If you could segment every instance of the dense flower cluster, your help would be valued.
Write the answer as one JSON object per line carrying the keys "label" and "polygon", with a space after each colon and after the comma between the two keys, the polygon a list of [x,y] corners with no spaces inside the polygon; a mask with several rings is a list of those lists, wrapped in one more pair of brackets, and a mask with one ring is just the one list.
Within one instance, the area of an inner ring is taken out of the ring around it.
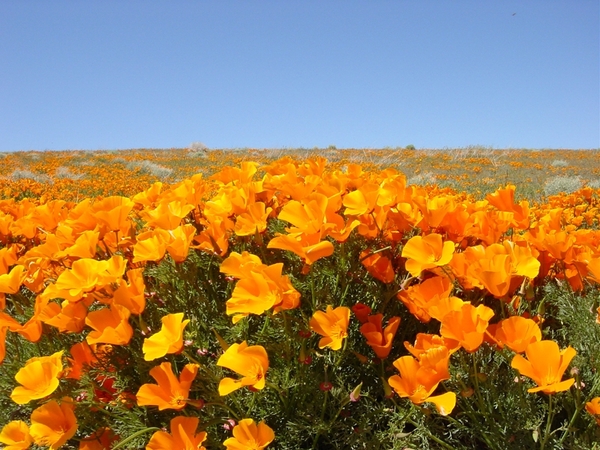
{"label": "dense flower cluster", "polygon": [[[49,332],[79,337],[74,345],[24,361],[16,376],[10,397],[17,405],[35,404],[28,421],[16,420],[3,425],[0,441],[10,448],[28,448],[32,443],[57,449],[78,433],[77,385],[91,380],[96,409],[119,402],[130,407],[182,411],[203,403],[194,393],[201,367],[185,350],[187,330],[192,326],[187,310],[162,314],[160,330],[150,330],[145,324],[148,293],[146,267],[186,262],[191,252],[211,255],[220,262],[220,277],[227,277],[231,287],[224,311],[237,324],[262,315],[296,321],[294,326],[317,333],[319,343],[303,342],[299,362],[310,363],[309,355],[347,350],[352,321],[360,323],[359,332],[374,354],[358,358],[385,360],[392,353],[409,352],[391,361],[396,373],[381,376],[382,393],[408,399],[417,406],[431,401],[441,415],[453,414],[458,393],[446,390],[443,382],[451,379],[450,362],[454,354],[472,354],[485,344],[510,355],[514,372],[535,382],[527,391],[552,395],[572,388],[575,378],[562,379],[577,350],[543,337],[542,317],[523,309],[535,289],[551,281],[563,284],[576,293],[600,284],[599,192],[587,187],[571,195],[554,196],[549,203],[533,207],[528,201],[515,201],[515,186],[507,185],[478,201],[465,194],[407,184],[405,176],[395,170],[367,171],[355,164],[329,171],[325,158],[314,158],[302,163],[286,157],[263,167],[251,162],[224,168],[207,180],[198,174],[168,187],[159,182],[131,197],[115,196],[71,202],[60,200],[0,200],[0,362],[6,357],[5,340],[8,332],[35,344]],[[332,297],[318,307],[312,299],[304,299],[294,284],[297,277],[310,275],[317,263],[344,245],[353,235],[364,240],[359,262],[378,283],[393,286],[389,299],[365,299],[365,304],[343,304]],[[224,398],[243,388],[257,393],[269,384],[270,353],[263,345],[226,341],[216,334],[223,351],[213,365],[225,368],[217,392]],[[170,430],[158,430],[148,439],[146,448],[201,449],[207,435],[197,417],[178,415],[170,419]],[[262,449],[278,437],[266,423],[243,417],[223,444],[230,449]],[[134,391],[115,384],[117,347],[129,347],[150,365],[139,369],[141,379],[153,378],[156,383],[141,383]],[[407,342],[394,339],[405,322],[385,310],[390,301],[402,303],[417,323],[427,323],[438,332],[416,334]],[[266,264],[265,256],[236,250],[239,242],[281,254],[295,255],[297,274],[283,263]],[[128,436],[116,436],[108,429],[98,429],[92,437],[81,435],[79,449],[103,449]],[[33,299],[32,314],[24,320],[19,314],[27,297]],[[596,419],[600,413],[597,397],[584,406]],[[143,345],[132,346],[135,332],[144,333]],[[169,357],[183,354],[188,363],[175,365]],[[68,385],[72,397],[55,395]],[[300,308],[309,314],[286,315]],[[231,379],[228,370],[242,377]],[[249,341],[259,339],[248,331]]]}

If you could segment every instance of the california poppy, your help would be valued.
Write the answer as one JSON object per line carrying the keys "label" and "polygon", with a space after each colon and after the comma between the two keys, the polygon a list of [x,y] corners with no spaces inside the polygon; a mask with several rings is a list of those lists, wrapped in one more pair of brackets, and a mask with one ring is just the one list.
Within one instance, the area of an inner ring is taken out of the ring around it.
{"label": "california poppy", "polygon": [[343,341],[347,336],[347,329],[349,324],[350,314],[350,309],[342,306],[333,309],[332,305],[328,305],[325,312],[321,311],[316,311],[313,315],[309,322],[310,329],[324,337],[319,340],[319,348],[329,347],[333,350],[340,350]]}
{"label": "california poppy", "polygon": [[16,294],[20,289],[21,285],[24,280],[26,276],[26,268],[22,265],[15,265],[8,274],[4,274],[0,275],[0,310],[3,310],[5,307],[5,294]]}
{"label": "california poppy", "polygon": [[517,353],[524,353],[528,345],[534,342],[542,340],[541,331],[537,323],[531,319],[519,316],[514,316],[507,319],[500,321],[495,328],[494,337],[501,347],[505,345]]}
{"label": "california poppy", "polygon": [[417,277],[424,270],[446,265],[450,262],[454,253],[454,243],[450,241],[443,242],[441,235],[433,233],[423,237],[419,236],[412,237],[405,245],[402,251],[402,257],[407,258],[406,264],[406,268],[413,276]]}
{"label": "california poppy", "polygon": [[232,344],[218,360],[217,365],[230,369],[243,376],[238,380],[227,377],[220,381],[218,389],[221,396],[226,395],[244,386],[251,386],[255,389],[263,389],[265,385],[265,375],[269,366],[269,360],[266,350],[261,345],[252,346],[248,346],[246,340],[240,344]]}
{"label": "california poppy", "polygon": [[383,314],[377,314],[368,317],[368,322],[364,324],[360,327],[360,331],[367,340],[367,344],[373,349],[378,358],[382,359],[387,358],[391,350],[392,342],[400,323],[400,317],[393,317],[389,319],[387,326],[383,330],[382,325]]}
{"label": "california poppy", "polygon": [[267,208],[263,202],[257,202],[248,206],[247,211],[237,216],[235,224],[235,234],[238,236],[244,236],[253,235],[256,233],[262,233],[266,230],[267,224],[267,220],[273,208]]}
{"label": "california poppy", "polygon": [[174,200],[169,202],[165,201],[159,203],[155,209],[145,209],[141,214],[142,217],[147,220],[146,226],[160,228],[166,230],[172,230],[180,226],[183,218],[188,215],[188,213],[194,209],[194,205],[188,204],[180,200]]}
{"label": "california poppy", "polygon": [[233,290],[231,298],[226,302],[226,313],[233,316],[233,323],[250,314],[260,314],[273,307],[274,312],[295,308],[299,305],[300,295],[292,285],[287,275],[282,275],[283,263],[278,263],[268,266],[262,263],[257,256],[245,251],[241,254],[234,252],[222,262],[220,271],[230,276],[240,279]]}
{"label": "california poppy", "polygon": [[186,364],[181,373],[178,379],[173,372],[169,362],[164,362],[150,370],[150,376],[156,380],[157,384],[145,384],[141,386],[136,395],[138,406],[158,406],[159,410],[170,409],[180,410],[184,408],[188,399],[190,388],[199,368],[198,364]]}
{"label": "california poppy", "polygon": [[99,361],[98,360],[89,344],[85,341],[72,345],[70,351],[72,358],[68,358],[71,365],[69,369],[66,372],[65,378],[69,378],[79,380],[82,374],[95,364]]}
{"label": "california poppy", "polygon": [[63,352],[59,351],[50,356],[32,358],[28,360],[24,367],[19,370],[15,376],[16,381],[22,385],[15,387],[11,395],[11,399],[19,404],[25,404],[32,400],[42,398],[48,396],[58,388],[59,384],[59,379],[63,369],[62,358]]}
{"label": "california poppy", "polygon": [[242,419],[233,429],[233,437],[226,439],[223,443],[227,450],[261,450],[268,446],[273,441],[275,437],[273,430],[263,422],[257,424],[251,419]]}
{"label": "california poppy", "polygon": [[371,309],[369,306],[359,302],[354,305],[351,309],[354,314],[361,324],[367,323],[368,319],[368,318],[371,313]]}
{"label": "california poppy", "polygon": [[127,345],[133,334],[133,330],[128,320],[131,313],[124,307],[113,303],[109,308],[105,308],[95,311],[89,313],[85,320],[87,325],[95,330],[90,332],[86,338],[89,345],[98,343],[118,345]]}
{"label": "california poppy", "polygon": [[162,325],[159,332],[144,340],[142,351],[143,351],[145,360],[150,361],[159,358],[168,354],[176,353],[182,350],[183,346],[183,331],[190,320],[183,320],[184,313],[178,313],[176,314],[168,314],[161,319]]}
{"label": "california poppy", "polygon": [[475,352],[483,342],[484,336],[488,326],[489,320],[493,317],[494,313],[492,309],[484,305],[480,305],[476,307],[469,303],[464,303],[460,309],[451,311],[442,318],[441,323],[440,334],[445,338],[452,339],[459,342],[462,347],[468,352]]}
{"label": "california poppy", "polygon": [[199,418],[193,417],[178,416],[171,419],[170,424],[171,434],[164,431],[158,431],[153,434],[145,449],[148,450],[205,450],[205,447],[201,445],[207,438],[207,433],[203,432],[195,433],[199,423]]}
{"label": "california poppy", "polygon": [[4,450],[24,450],[29,448],[33,442],[33,439],[30,434],[28,425],[24,422],[19,420],[9,422],[5,425],[0,432],[0,443],[5,444]]}
{"label": "california poppy", "polygon": [[139,315],[144,311],[146,305],[145,294],[145,285],[143,275],[143,268],[141,268],[128,270],[126,273],[129,283],[124,280],[118,280],[118,287],[112,294],[112,303],[123,306],[129,310],[132,314]]}
{"label": "california poppy", "polygon": [[598,425],[600,425],[600,397],[596,397],[591,400],[591,401],[586,403],[586,411],[594,417]]}
{"label": "california poppy", "polygon": [[392,263],[389,258],[381,253],[372,254],[370,250],[368,249],[361,252],[360,256],[361,262],[363,265],[372,276],[382,282],[388,284],[393,282],[395,277],[394,269]]}
{"label": "california poppy", "polygon": [[426,323],[431,320],[431,315],[429,310],[430,306],[441,300],[449,297],[453,287],[452,282],[446,277],[436,276],[427,279],[420,283],[409,287],[400,291],[397,296],[414,316],[422,322]]}
{"label": "california poppy", "polygon": [[442,347],[446,347],[451,355],[460,348],[460,344],[456,341],[451,339],[447,339],[441,336],[423,333],[418,333],[416,337],[414,345],[411,345],[408,341],[403,342],[405,347],[415,358],[420,359],[420,355],[428,351],[433,348]]}
{"label": "california poppy", "polygon": [[[389,378],[389,384],[396,392],[401,397],[407,397],[415,404],[419,405],[425,402],[431,402],[435,404],[436,408],[440,414],[445,415],[449,414],[453,409],[456,403],[456,396],[453,392],[449,392],[435,396],[431,396],[441,381],[449,378],[449,372],[432,372],[429,364],[423,366],[421,362],[411,356],[405,356],[396,360],[393,364],[400,373]],[[442,360],[448,361],[448,352]]]}
{"label": "california poppy", "polygon": [[547,394],[552,394],[567,390],[573,385],[575,379],[571,378],[565,381],[561,381],[563,375],[572,359],[576,355],[576,351],[570,346],[561,351],[556,341],[546,340],[530,343],[525,350],[526,358],[518,354],[514,356],[510,366],[519,371],[521,375],[527,376],[535,381],[538,386],[527,390],[531,393],[542,391]]}
{"label": "california poppy", "polygon": [[43,446],[49,446],[51,450],[55,450],[59,448],[75,435],[77,428],[77,421],[74,413],[75,405],[71,398],[63,398],[60,404],[57,401],[53,400],[39,407],[32,412],[31,417],[31,422],[30,433],[36,445]]}
{"label": "california poppy", "polygon": [[107,428],[101,428],[89,436],[84,438],[80,441],[79,450],[111,450],[112,446],[119,438],[111,429]]}

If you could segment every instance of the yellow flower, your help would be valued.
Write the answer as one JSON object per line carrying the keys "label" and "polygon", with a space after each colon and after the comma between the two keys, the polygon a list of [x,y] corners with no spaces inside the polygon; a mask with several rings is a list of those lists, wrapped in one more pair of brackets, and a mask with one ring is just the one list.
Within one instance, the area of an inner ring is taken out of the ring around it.
{"label": "yellow flower", "polygon": [[268,355],[265,349],[261,345],[253,346],[248,346],[246,340],[240,344],[235,343],[229,347],[217,362],[217,365],[230,369],[244,376],[238,380],[226,377],[220,383],[218,389],[221,396],[226,395],[244,386],[251,386],[255,389],[263,389],[265,385],[265,375],[269,365]]}
{"label": "yellow flower", "polygon": [[227,450],[261,450],[268,446],[273,441],[275,436],[273,430],[263,422],[261,422],[257,425],[252,419],[243,419],[233,430],[233,437],[228,439],[223,442]]}
{"label": "yellow flower", "polygon": [[0,433],[0,443],[5,444],[4,450],[24,450],[29,448],[34,441],[29,432],[29,428],[25,422],[21,421],[11,421],[3,427]]}
{"label": "yellow flower", "polygon": [[199,423],[199,419],[195,417],[178,416],[171,419],[170,424],[171,434],[161,431],[154,433],[146,447],[146,450],[205,450],[205,446],[200,445],[206,440],[207,434],[206,432],[195,433]]}
{"label": "yellow flower", "polygon": [[162,326],[159,332],[144,340],[143,346],[144,360],[149,361],[162,357],[168,354],[178,353],[183,347],[183,331],[190,320],[183,320],[184,313],[178,313],[176,314],[169,314],[161,318]]}
{"label": "yellow flower", "polygon": [[178,380],[171,368],[171,363],[164,362],[159,366],[155,367],[150,371],[150,375],[157,381],[157,384],[145,384],[141,386],[136,395],[138,406],[158,406],[159,410],[170,409],[180,410],[184,408],[188,400],[189,392],[192,383],[196,376],[199,366],[196,364],[187,364],[183,369]]}
{"label": "yellow flower", "polygon": [[343,339],[347,337],[347,331],[350,315],[350,308],[341,306],[334,309],[328,304],[326,311],[316,311],[309,322],[310,328],[315,332],[324,337],[319,342],[319,348],[329,347],[333,350],[338,350],[341,348]]}
{"label": "yellow flower", "polygon": [[547,394],[551,394],[567,390],[574,384],[574,378],[563,381],[561,379],[570,362],[576,354],[576,351],[570,346],[561,351],[556,341],[546,340],[530,343],[525,350],[527,359],[520,355],[515,355],[510,365],[519,371],[521,375],[527,376],[535,381],[539,387],[528,389],[528,392],[532,393],[541,391]]}
{"label": "yellow flower", "polygon": [[75,407],[74,404],[70,398],[64,398],[60,404],[54,400],[32,411],[30,432],[36,445],[43,446],[49,446],[51,450],[58,449],[68,441],[75,433],[77,429],[77,421],[73,411]]}
{"label": "yellow flower", "polygon": [[19,370],[15,376],[16,381],[22,385],[15,388],[11,395],[11,399],[19,404],[25,404],[32,400],[46,397],[56,390],[59,384],[59,377],[63,369],[62,360],[61,360],[63,352],[61,351],[50,356],[42,357],[36,357],[28,360],[24,367]]}

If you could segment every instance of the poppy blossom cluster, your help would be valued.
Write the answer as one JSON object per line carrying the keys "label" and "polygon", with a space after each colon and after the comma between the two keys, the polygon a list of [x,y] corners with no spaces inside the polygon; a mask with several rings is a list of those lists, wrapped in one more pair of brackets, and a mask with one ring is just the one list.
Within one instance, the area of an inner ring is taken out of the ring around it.
{"label": "poppy blossom cluster", "polygon": [[[225,167],[207,180],[200,173],[170,186],[159,181],[130,197],[114,195],[71,202],[60,200],[0,200],[0,361],[15,358],[5,353],[7,335],[35,344],[55,334],[68,336],[69,346],[25,361],[16,373],[10,397],[18,406],[32,404],[29,422],[13,420],[0,431],[0,443],[24,449],[33,443],[57,449],[79,433],[81,448],[94,448],[95,442],[120,440],[106,429],[78,431],[76,395],[88,395],[95,408],[142,408],[178,411],[166,428],[151,435],[146,448],[201,448],[207,437],[199,419],[180,412],[203,403],[199,396],[206,388],[197,378],[208,379],[223,402],[247,389],[261,391],[268,386],[267,377],[274,351],[261,341],[263,334],[250,332],[258,319],[265,321],[280,317],[284,326],[313,331],[302,339],[299,357],[284,357],[310,366],[311,357],[350,349],[366,361],[388,359],[397,373],[382,379],[382,392],[390,391],[418,406],[431,401],[441,415],[451,414],[457,404],[456,393],[445,389],[443,382],[451,379],[452,354],[474,354],[485,344],[503,352],[514,352],[510,367],[536,385],[527,390],[551,395],[571,389],[575,379],[562,379],[577,350],[545,338],[542,318],[527,316],[519,306],[535,300],[535,291],[552,280],[576,292],[599,288],[600,280],[600,232],[597,228],[598,194],[588,189],[536,206],[515,199],[515,186],[508,185],[478,201],[462,193],[408,184],[404,175],[395,170],[366,171],[355,163],[329,170],[326,159],[318,157],[301,163],[286,157],[264,166],[246,161],[235,167]],[[146,303],[155,295],[147,290],[159,268],[169,265],[177,270],[190,261],[192,252],[218,262],[218,277],[232,284],[219,307],[247,336],[230,345],[219,336],[222,352],[209,363],[223,375],[217,381],[202,374],[204,367],[185,352],[186,341],[197,329],[195,305],[182,309],[172,298]],[[356,273],[344,273],[345,282],[375,283],[388,288],[388,299],[367,298],[352,306],[335,297],[303,299],[300,292],[321,264],[337,252],[342,261],[351,238],[363,245],[355,255]],[[264,448],[277,438],[267,423],[241,418],[223,444],[230,449]],[[392,300],[419,324],[428,323],[431,334],[419,333],[403,344],[396,337],[408,321],[386,310]],[[137,369],[136,386],[119,384],[120,349],[137,354],[144,365]],[[595,399],[586,405],[591,414],[599,414]],[[82,387],[68,397],[63,395],[68,386]],[[296,351],[291,345],[278,353]]]}

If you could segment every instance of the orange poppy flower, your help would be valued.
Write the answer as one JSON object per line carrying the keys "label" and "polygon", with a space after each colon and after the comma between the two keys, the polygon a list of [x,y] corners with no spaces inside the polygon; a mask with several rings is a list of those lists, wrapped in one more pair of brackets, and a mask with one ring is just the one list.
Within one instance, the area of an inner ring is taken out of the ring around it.
{"label": "orange poppy flower", "polygon": [[392,343],[400,322],[400,317],[393,317],[388,321],[388,325],[382,330],[382,324],[383,314],[377,314],[368,317],[368,323],[363,324],[360,328],[360,331],[367,340],[367,344],[373,349],[378,358],[383,359],[387,358],[391,350]]}
{"label": "orange poppy flower", "polygon": [[347,338],[347,329],[349,324],[350,314],[350,309],[342,306],[333,309],[331,305],[328,305],[325,312],[321,311],[316,311],[313,315],[309,322],[310,329],[324,337],[319,340],[319,348],[329,347],[333,350],[339,350],[342,346],[343,339]]}
{"label": "orange poppy flower", "polygon": [[129,282],[128,284],[125,280],[119,280],[119,285],[112,295],[112,303],[123,306],[129,310],[132,314],[139,315],[144,311],[146,304],[144,293],[145,291],[145,285],[143,275],[143,268],[141,268],[128,270],[126,274]]}
{"label": "orange poppy flower", "polygon": [[144,339],[142,350],[146,361],[150,361],[162,357],[166,355],[180,352],[183,347],[183,330],[190,321],[189,319],[183,320],[184,313],[178,313],[176,314],[168,314],[161,319],[162,325],[160,331],[148,338]]}
{"label": "orange poppy flower", "polygon": [[77,428],[77,421],[74,413],[75,405],[71,398],[63,398],[60,404],[57,401],[53,400],[39,407],[32,412],[31,417],[31,422],[30,433],[36,445],[43,446],[49,446],[50,450],[55,450],[59,448],[75,435]]}
{"label": "orange poppy flower", "polygon": [[275,305],[279,300],[279,293],[275,286],[260,272],[252,272],[248,277],[238,281],[232,293],[231,297],[226,303],[226,313],[229,315],[235,315],[234,324],[242,317],[252,314],[260,315]]}
{"label": "orange poppy flower", "polygon": [[26,271],[24,266],[20,265],[17,265],[12,268],[8,274],[4,274],[0,275],[0,310],[3,310],[5,307],[5,294],[15,294],[19,291],[22,284],[26,276]]}
{"label": "orange poppy flower", "polygon": [[598,425],[600,425],[600,397],[596,397],[591,400],[591,401],[586,403],[586,411],[594,417]]}
{"label": "orange poppy flower", "polygon": [[400,291],[397,296],[414,316],[422,322],[427,323],[432,319],[429,311],[429,307],[439,301],[449,297],[453,287],[451,281],[446,277],[435,276],[427,279],[419,284],[412,286]]}
{"label": "orange poppy flower", "polygon": [[462,347],[468,352],[475,352],[483,342],[485,333],[488,326],[489,320],[493,317],[494,313],[492,309],[484,305],[480,305],[476,307],[469,303],[464,303],[459,310],[451,311],[443,317],[440,330],[440,334],[445,338],[452,339],[459,342]]}
{"label": "orange poppy flower", "polygon": [[262,233],[266,230],[268,217],[271,214],[272,208],[267,208],[263,202],[257,202],[248,206],[247,211],[237,216],[235,224],[235,234],[238,236],[244,236],[253,235],[257,233]]}
{"label": "orange poppy flower", "polygon": [[83,341],[72,346],[70,350],[72,358],[67,358],[71,365],[66,373],[65,378],[75,379],[79,380],[83,372],[89,369],[93,365],[98,362],[98,360],[87,342]]}
{"label": "orange poppy flower", "polygon": [[542,391],[547,394],[551,394],[567,390],[572,386],[575,380],[574,378],[563,381],[561,379],[569,364],[576,354],[576,350],[569,346],[565,349],[561,351],[558,345],[555,341],[545,340],[530,343],[525,350],[527,359],[520,355],[515,355],[511,363],[511,367],[517,369],[521,375],[527,376],[535,381],[538,386],[527,390],[531,393]]}
{"label": "orange poppy flower", "polygon": [[243,419],[233,429],[233,437],[226,439],[223,443],[227,450],[261,450],[268,446],[273,441],[275,437],[273,430],[267,425],[263,421],[257,424],[251,419]]}
{"label": "orange poppy flower", "polygon": [[122,256],[116,255],[107,260],[103,261],[99,261],[92,259],[81,259],[74,261],[71,268],[66,270],[60,274],[55,283],[48,286],[42,295],[44,299],[63,298],[71,302],[77,302],[89,293],[97,288],[101,288],[111,283],[118,282],[125,270],[125,262]]}
{"label": "orange poppy flower", "polygon": [[244,386],[251,386],[255,389],[263,389],[265,385],[265,375],[269,365],[268,355],[265,349],[261,345],[252,346],[248,346],[246,340],[240,344],[232,344],[218,360],[216,364],[234,371],[243,376],[240,380],[236,380],[226,377],[220,381],[218,389],[221,396],[226,395]]}
{"label": "orange poppy flower", "polygon": [[6,353],[5,341],[7,332],[8,330],[15,331],[22,327],[21,326],[20,323],[10,316],[4,312],[0,311],[0,364],[3,361]]}
{"label": "orange poppy flower", "polygon": [[91,312],[87,316],[85,320],[86,325],[90,326],[94,331],[90,332],[86,338],[88,344],[104,343],[105,344],[124,345],[128,344],[133,334],[133,330],[128,320],[131,313],[125,307],[114,304],[110,307]]}
{"label": "orange poppy flower", "polygon": [[420,360],[420,355],[428,351],[433,348],[442,347],[446,347],[451,355],[460,348],[460,344],[456,341],[451,339],[446,339],[441,336],[422,333],[418,333],[416,337],[415,344],[413,345],[406,341],[404,343],[405,348],[416,358]]}
{"label": "orange poppy flower", "polygon": [[406,268],[413,276],[417,277],[424,270],[446,265],[450,262],[454,253],[454,243],[450,241],[443,242],[441,235],[433,233],[423,237],[419,236],[412,237],[405,245],[402,251],[402,257],[407,258],[406,264]]}
{"label": "orange poppy flower", "polygon": [[226,302],[226,313],[233,316],[233,323],[250,314],[261,314],[273,307],[275,312],[282,310],[295,308],[299,305],[300,295],[291,284],[288,276],[282,275],[283,264],[279,263],[268,266],[262,263],[260,258],[247,252],[241,253],[234,252],[222,262],[220,271],[230,276],[240,279],[232,292],[232,297]]}
{"label": "orange poppy flower", "polygon": [[0,443],[5,444],[4,450],[25,450],[29,448],[33,442],[33,439],[30,434],[28,425],[22,421],[11,421],[4,426],[0,432]]}
{"label": "orange poppy flower", "polygon": [[88,310],[83,302],[75,303],[71,303],[66,300],[60,305],[53,303],[47,303],[40,312],[39,318],[42,322],[55,327],[61,332],[80,333],[85,327],[85,321],[87,316]]}
{"label": "orange poppy flower", "polygon": [[133,263],[148,261],[159,261],[164,257],[170,240],[170,236],[168,231],[161,229],[156,229],[138,234],[133,250],[134,254]]}
{"label": "orange poppy flower", "polygon": [[394,269],[389,258],[381,254],[382,253],[370,254],[369,248],[360,253],[360,259],[362,264],[373,277],[384,283],[391,283],[394,281],[395,275]]}
{"label": "orange poppy flower", "polygon": [[175,262],[182,262],[186,260],[188,255],[190,246],[196,234],[196,230],[194,226],[190,224],[186,224],[169,231],[169,238],[166,250]]}
{"label": "orange poppy flower", "polygon": [[158,431],[153,434],[145,449],[148,450],[205,450],[205,447],[201,445],[207,438],[207,432],[195,433],[199,423],[199,419],[195,417],[178,416],[171,419],[170,424],[171,434],[164,431]]}
{"label": "orange poppy flower", "polygon": [[541,331],[537,323],[531,319],[519,316],[514,316],[507,319],[500,321],[495,328],[494,337],[501,347],[505,345],[517,353],[524,353],[528,345],[534,342],[542,340]]}
{"label": "orange poppy flower", "polygon": [[101,428],[88,437],[84,438],[80,441],[79,450],[111,450],[113,445],[119,438],[113,431],[108,428]]}
{"label": "orange poppy flower", "polygon": [[600,257],[596,258],[591,258],[588,263],[587,268],[589,272],[588,274],[588,278],[600,284]]}
{"label": "orange poppy flower", "polygon": [[[435,396],[431,395],[442,381],[449,378],[449,373],[432,371],[429,365],[422,365],[421,362],[411,356],[405,356],[396,360],[393,364],[400,373],[389,378],[388,383],[400,397],[407,398],[417,405],[427,402],[433,402],[440,414],[445,415],[450,414],[456,403],[456,396],[453,392],[449,392]],[[447,364],[449,356],[447,350],[445,355],[437,352]]]}
{"label": "orange poppy flower", "polygon": [[74,257],[83,259],[94,258],[96,254],[99,237],[99,232],[94,230],[83,231],[76,239],[73,244],[62,250],[57,252],[52,256],[56,259],[67,257]]}
{"label": "orange poppy flower", "polygon": [[150,370],[150,376],[156,380],[157,384],[145,384],[141,386],[136,395],[138,406],[158,406],[159,410],[171,409],[180,410],[184,408],[188,400],[190,388],[199,368],[198,364],[187,364],[183,369],[178,380],[173,371],[169,362],[164,362]]}
{"label": "orange poppy flower", "polygon": [[59,379],[63,369],[62,358],[63,352],[59,351],[50,356],[32,358],[28,360],[24,367],[19,370],[15,376],[16,381],[22,385],[14,388],[11,395],[11,399],[16,403],[21,404],[25,404],[32,400],[46,397],[56,390],[59,384]]}
{"label": "orange poppy flower", "polygon": [[133,208],[134,202],[127,197],[115,196],[111,196],[102,199],[101,201],[95,203],[92,208],[92,214],[98,221],[102,228],[102,236],[110,231],[119,231],[123,235],[127,235],[131,225],[131,221],[129,217],[129,213]]}
{"label": "orange poppy flower", "polygon": [[273,248],[290,251],[300,257],[307,265],[311,265],[319,259],[333,255],[334,247],[332,243],[326,240],[321,240],[319,233],[311,235],[279,235],[271,239],[267,245],[267,248]]}
{"label": "orange poppy flower", "polygon": [[205,225],[205,227],[193,240],[199,244],[193,247],[212,253],[217,254],[222,257],[226,255],[229,248],[229,243],[228,239],[230,232],[230,230],[227,225],[227,221],[220,218],[208,221]]}
{"label": "orange poppy flower", "polygon": [[166,230],[172,230],[180,226],[182,219],[189,214],[188,213],[194,209],[194,205],[188,204],[179,200],[175,200],[169,202],[163,201],[154,210],[144,210],[140,215],[147,220],[146,226],[151,227],[160,228]]}
{"label": "orange poppy flower", "polygon": [[368,322],[368,318],[372,311],[370,307],[369,306],[362,303],[356,303],[351,309],[354,314],[361,324]]}
{"label": "orange poppy flower", "polygon": [[0,250],[0,275],[6,274],[10,271],[7,269],[17,263],[18,259],[17,254],[17,245],[12,245],[4,247]]}

